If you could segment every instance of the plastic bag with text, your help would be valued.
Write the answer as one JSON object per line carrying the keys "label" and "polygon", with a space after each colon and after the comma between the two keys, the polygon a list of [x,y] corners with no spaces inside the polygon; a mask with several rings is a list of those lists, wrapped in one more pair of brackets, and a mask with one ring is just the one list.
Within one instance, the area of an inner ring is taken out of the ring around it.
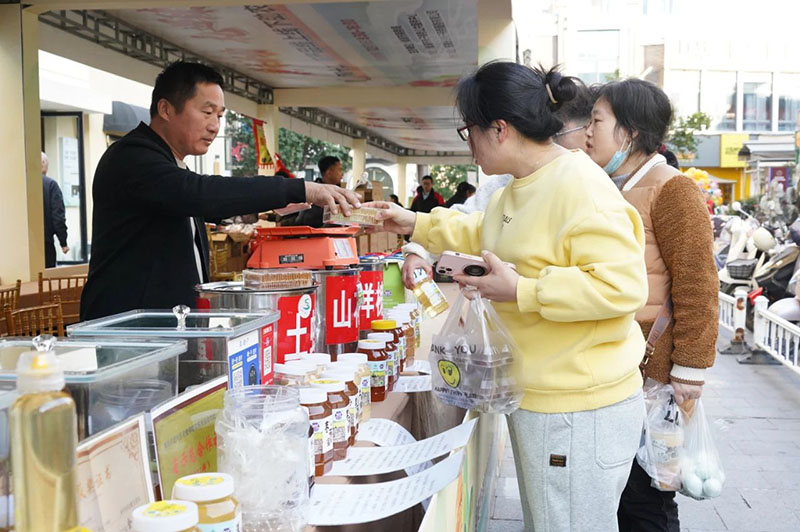
{"label": "plastic bag with text", "polygon": [[681,452],[684,441],[684,431],[681,411],[675,403],[673,386],[648,378],[644,387],[644,394],[646,409],[646,415],[642,445],[637,453],[637,461],[652,479],[651,485],[661,491],[678,491],[681,487]]}
{"label": "plastic bag with text", "polygon": [[431,363],[433,391],[443,403],[467,409],[471,409],[487,413],[508,414],[519,408],[523,393],[513,377],[514,357],[519,352],[510,334],[491,305],[476,292],[472,293],[469,300],[462,291],[453,307],[440,333],[433,336],[429,359]]}
{"label": "plastic bag with text", "polygon": [[684,429],[684,442],[681,454],[681,471],[682,487],[680,492],[684,495],[700,500],[718,497],[721,493],[725,482],[725,476],[717,448],[714,442],[711,429],[707,421],[701,399],[697,399],[692,406],[683,405]]}

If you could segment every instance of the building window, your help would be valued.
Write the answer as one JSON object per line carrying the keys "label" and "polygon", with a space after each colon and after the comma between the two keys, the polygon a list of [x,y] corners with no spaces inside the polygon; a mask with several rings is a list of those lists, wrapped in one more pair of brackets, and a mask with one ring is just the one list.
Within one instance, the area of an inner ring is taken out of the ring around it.
{"label": "building window", "polygon": [[589,31],[577,31],[576,48],[579,52],[576,68],[579,78],[587,84],[606,83],[619,78],[620,50],[620,32],[616,30],[589,30]]}
{"label": "building window", "polygon": [[712,118],[711,130],[732,131],[736,129],[737,98],[737,83],[736,72],[708,71],[703,73],[702,84],[702,95],[701,110]]}
{"label": "building window", "polygon": [[800,113],[800,74],[781,74],[777,76],[775,89],[778,96],[778,127],[779,131],[793,131],[797,128],[798,116]]}
{"label": "building window", "polygon": [[743,107],[742,112],[743,122],[742,126],[745,131],[770,131],[772,128],[772,87],[771,74],[767,73],[745,73],[743,81]]}
{"label": "building window", "polygon": [[700,110],[700,72],[695,70],[674,70],[669,72],[668,77],[669,90],[668,94],[672,104],[675,117],[682,117],[692,115]]}

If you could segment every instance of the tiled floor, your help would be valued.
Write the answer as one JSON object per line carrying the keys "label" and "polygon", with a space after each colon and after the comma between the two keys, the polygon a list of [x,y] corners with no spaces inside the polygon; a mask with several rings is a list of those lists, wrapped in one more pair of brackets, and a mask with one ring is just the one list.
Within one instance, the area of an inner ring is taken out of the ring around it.
{"label": "tiled floor", "polygon": [[[727,475],[727,482],[722,495],[717,500],[697,501],[678,495],[682,532],[800,532],[800,375],[782,366],[758,366],[738,364],[736,355],[718,355],[714,368],[709,371],[704,398],[707,416],[718,430],[717,443]],[[487,532],[522,532],[524,528],[511,448],[509,444],[500,471],[492,519]],[[721,331],[720,346],[724,347],[731,336]]]}

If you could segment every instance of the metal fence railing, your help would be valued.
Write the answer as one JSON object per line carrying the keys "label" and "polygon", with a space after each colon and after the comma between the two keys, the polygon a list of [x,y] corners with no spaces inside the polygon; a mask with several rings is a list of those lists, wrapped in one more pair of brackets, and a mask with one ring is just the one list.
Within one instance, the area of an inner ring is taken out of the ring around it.
{"label": "metal fence railing", "polygon": [[720,325],[729,331],[734,333],[734,312],[736,304],[736,298],[732,296],[719,292],[718,296],[719,316],[719,321]]}
{"label": "metal fence railing", "polygon": [[774,358],[791,369],[800,374],[800,367],[798,363],[800,347],[800,327],[776,315],[768,310],[768,301],[766,297],[760,296],[755,300],[754,313],[754,323],[753,340],[755,347],[768,353]]}

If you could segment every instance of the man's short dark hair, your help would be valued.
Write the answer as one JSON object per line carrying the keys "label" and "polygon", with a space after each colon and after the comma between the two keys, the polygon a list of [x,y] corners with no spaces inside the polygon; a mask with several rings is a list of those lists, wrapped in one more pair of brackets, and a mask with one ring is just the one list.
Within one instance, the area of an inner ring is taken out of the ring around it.
{"label": "man's short dark hair", "polygon": [[335,165],[336,163],[341,162],[339,158],[334,156],[326,156],[319,160],[318,165],[321,174],[324,175],[328,169]]}
{"label": "man's short dark hair", "polygon": [[422,177],[422,181],[429,180],[432,182],[433,182],[433,178],[429,175],[425,175]]}
{"label": "man's short dark hair", "polygon": [[208,83],[218,85],[224,89],[224,80],[218,72],[209,66],[199,63],[178,61],[171,64],[157,76],[152,94],[150,113],[151,117],[155,117],[158,113],[158,103],[163,99],[167,100],[180,114],[186,102],[196,94],[196,87],[198,83]]}

